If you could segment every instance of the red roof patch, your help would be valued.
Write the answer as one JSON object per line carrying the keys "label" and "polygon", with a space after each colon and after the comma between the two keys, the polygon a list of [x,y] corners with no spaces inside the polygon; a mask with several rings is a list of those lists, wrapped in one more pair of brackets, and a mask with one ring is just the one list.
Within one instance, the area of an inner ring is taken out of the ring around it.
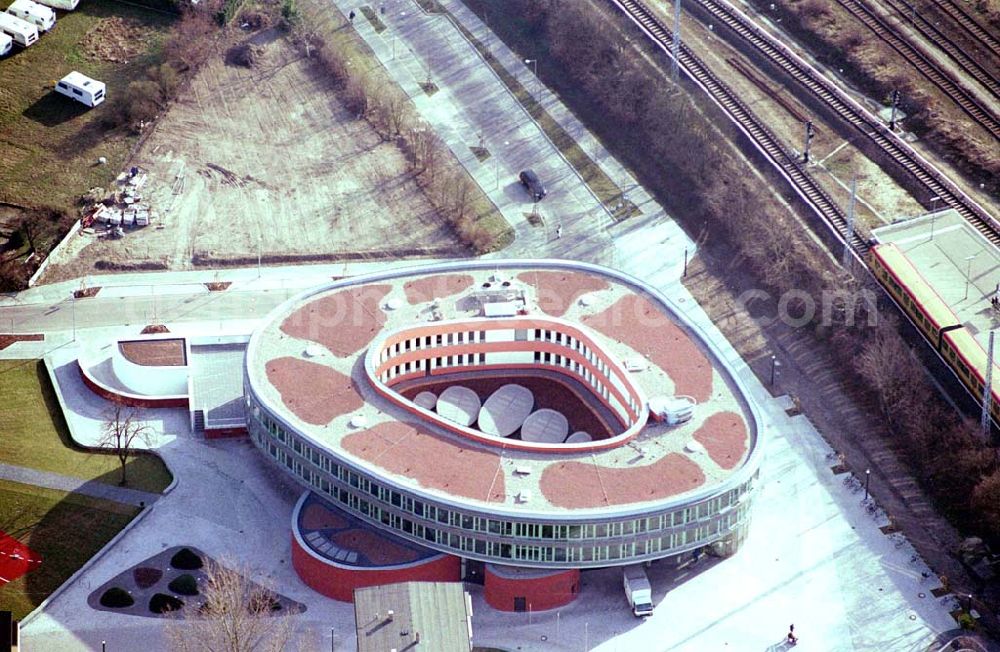
{"label": "red roof patch", "polygon": [[286,317],[280,327],[282,332],[290,336],[319,343],[327,348],[338,357],[346,357],[365,347],[381,330],[386,320],[380,304],[391,289],[390,285],[364,285],[346,289],[308,301],[303,306]]}
{"label": "red roof patch", "polygon": [[609,285],[606,280],[595,275],[581,272],[565,271],[531,271],[518,274],[518,280],[536,287],[537,305],[542,311],[554,317],[562,317],[579,296],[589,292],[608,289]]}
{"label": "red roof patch", "polygon": [[747,430],[743,419],[737,414],[733,412],[724,412],[711,415],[693,435],[694,439],[703,445],[711,459],[722,468],[726,470],[732,470],[742,458],[747,449]]}
{"label": "red roof patch", "polygon": [[285,406],[294,414],[305,422],[315,425],[326,425],[338,415],[360,409],[364,404],[351,379],[328,366],[291,357],[281,357],[268,362],[266,366],[267,379],[278,391]]}
{"label": "red roof patch", "polygon": [[646,298],[630,294],[623,297],[603,312],[583,318],[583,323],[611,338],[625,343],[642,355],[648,356],[653,363],[665,371],[674,382],[676,395],[691,395],[699,404],[708,401],[711,396],[713,371],[710,362],[688,335],[666,314]]}
{"label": "red roof patch", "polygon": [[547,500],[555,506],[572,509],[594,508],[658,500],[681,494],[694,489],[704,483],[705,475],[697,464],[685,456],[677,453],[671,453],[652,464],[620,468],[601,466],[588,462],[570,461],[550,464],[544,471],[540,480],[540,488]]}
{"label": "red roof patch", "polygon": [[425,277],[405,282],[404,289],[408,302],[413,305],[448,297],[459,293],[469,288],[473,282],[472,276],[467,274],[444,274]]}
{"label": "red roof patch", "polygon": [[402,422],[386,422],[362,431],[352,433],[343,438],[341,445],[344,450],[391,473],[407,476],[426,488],[439,490],[484,502],[504,502],[506,498],[504,476],[500,466],[500,458],[496,453],[467,446],[429,433]]}

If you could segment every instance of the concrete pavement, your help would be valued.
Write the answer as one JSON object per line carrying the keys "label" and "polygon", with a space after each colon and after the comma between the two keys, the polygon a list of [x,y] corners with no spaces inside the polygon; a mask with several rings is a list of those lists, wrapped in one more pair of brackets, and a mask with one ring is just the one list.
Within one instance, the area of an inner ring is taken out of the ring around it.
{"label": "concrete pavement", "polygon": [[109,501],[136,506],[152,505],[161,495],[102,483],[90,480],[84,480],[56,473],[38,470],[20,466],[0,463],[0,479],[68,492],[73,492]]}

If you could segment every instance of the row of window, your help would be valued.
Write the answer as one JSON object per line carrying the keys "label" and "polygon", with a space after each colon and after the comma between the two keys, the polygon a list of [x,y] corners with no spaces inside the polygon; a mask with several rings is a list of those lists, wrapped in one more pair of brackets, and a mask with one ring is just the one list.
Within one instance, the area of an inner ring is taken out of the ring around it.
{"label": "row of window", "polygon": [[[636,537],[629,541],[609,543],[594,542],[534,544],[488,539],[440,528],[410,519],[369,500],[365,496],[332,485],[325,480],[316,485],[316,475],[303,465],[290,461],[291,456],[282,455],[280,449],[272,444],[268,450],[277,459],[320,492],[349,511],[388,528],[436,546],[449,548],[459,553],[473,554],[490,558],[524,562],[587,563],[639,558],[679,549],[695,544],[707,544],[732,532],[746,516],[746,509],[734,510],[720,518],[710,520],[691,529],[682,529],[645,538]],[[506,522],[505,527],[524,526],[540,528],[582,527],[515,523]]]}
{"label": "row of window", "polygon": [[[317,491],[346,507],[350,511],[368,520],[381,523],[399,532],[456,550],[496,558],[562,562],[579,562],[609,560],[652,554],[725,535],[745,519],[749,501],[740,502],[740,497],[751,490],[750,482],[703,503],[667,513],[609,523],[552,524],[511,521],[466,513],[424,502],[381,485],[332,460],[284,431],[255,408],[251,426],[253,438],[259,447]],[[550,542],[546,545],[517,543],[518,539]],[[608,541],[619,537],[627,537],[629,541]]]}
{"label": "row of window", "polygon": [[[573,358],[547,352],[535,351],[534,356],[535,361],[571,369],[607,401],[611,402],[621,413],[629,412],[625,419],[630,425],[633,420],[631,416],[639,413],[639,407],[635,399],[627,392],[621,392],[625,397],[628,406],[621,406],[619,401],[605,384],[611,377],[612,370],[605,360],[580,339],[558,331],[543,329],[533,329],[530,333],[525,329],[514,329],[514,341],[538,341],[556,343],[578,353],[598,371],[600,375],[592,373],[587,366]],[[483,342],[488,340],[487,331],[480,330],[425,336],[403,340],[383,349],[379,357],[380,363],[384,363],[405,352],[457,344]],[[382,369],[380,379],[384,384],[399,376],[433,369],[486,364],[487,353],[459,354],[409,361]]]}

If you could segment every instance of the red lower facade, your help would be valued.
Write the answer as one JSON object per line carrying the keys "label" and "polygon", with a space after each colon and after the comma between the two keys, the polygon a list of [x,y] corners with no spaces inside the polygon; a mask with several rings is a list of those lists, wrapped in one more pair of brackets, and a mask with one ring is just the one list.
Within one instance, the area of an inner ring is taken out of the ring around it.
{"label": "red lower facade", "polygon": [[212,439],[231,438],[244,437],[248,436],[248,432],[245,426],[239,427],[205,429],[204,434],[206,439]]}
{"label": "red lower facade", "polygon": [[319,559],[303,548],[293,533],[292,538],[292,564],[300,578],[306,585],[323,595],[339,601],[353,602],[353,593],[356,588],[413,581],[460,582],[461,564],[460,558],[450,555],[435,556],[425,561],[401,567],[383,568],[354,567],[329,563]]}
{"label": "red lower facade", "polygon": [[540,611],[561,607],[573,601],[579,593],[580,570],[576,569],[557,571],[548,574],[527,572],[522,576],[499,574],[489,563],[485,569],[484,597],[487,603],[495,609],[502,611]]}

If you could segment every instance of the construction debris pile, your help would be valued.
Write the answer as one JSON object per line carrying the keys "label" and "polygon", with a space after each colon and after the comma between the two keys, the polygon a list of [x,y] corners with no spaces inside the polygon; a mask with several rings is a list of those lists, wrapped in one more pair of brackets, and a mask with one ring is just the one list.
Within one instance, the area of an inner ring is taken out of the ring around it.
{"label": "construction debris pile", "polygon": [[95,206],[82,220],[82,226],[86,228],[99,224],[105,225],[104,236],[116,238],[124,237],[124,228],[147,226],[158,219],[158,214],[143,198],[143,190],[148,178],[145,172],[133,166],[130,171],[119,176],[117,190]]}

